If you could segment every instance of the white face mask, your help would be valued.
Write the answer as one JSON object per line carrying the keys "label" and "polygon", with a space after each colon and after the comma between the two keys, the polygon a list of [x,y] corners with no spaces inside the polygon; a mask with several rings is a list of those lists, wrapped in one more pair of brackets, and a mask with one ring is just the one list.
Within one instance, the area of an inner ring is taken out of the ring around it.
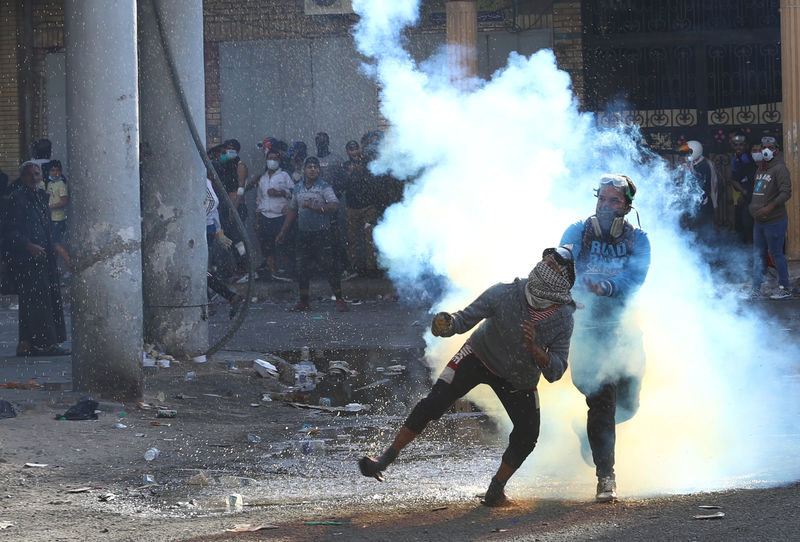
{"label": "white face mask", "polygon": [[274,171],[278,169],[279,167],[279,162],[275,160],[267,160],[266,164],[268,169]]}
{"label": "white face mask", "polygon": [[236,150],[230,149],[226,151],[226,153],[231,159],[236,157],[238,154]]}
{"label": "white face mask", "polygon": [[763,160],[768,162],[772,160],[774,156],[774,152],[769,148],[763,148],[761,153],[763,157]]}
{"label": "white face mask", "polygon": [[751,155],[753,159],[753,161],[757,163],[763,161],[763,156],[761,152],[753,152],[755,153],[751,153]]}

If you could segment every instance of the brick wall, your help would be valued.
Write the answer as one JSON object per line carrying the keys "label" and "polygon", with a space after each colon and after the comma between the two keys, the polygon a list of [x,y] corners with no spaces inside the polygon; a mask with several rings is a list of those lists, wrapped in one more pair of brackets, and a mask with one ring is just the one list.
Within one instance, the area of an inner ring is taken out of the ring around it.
{"label": "brick wall", "polygon": [[556,1],[553,5],[552,21],[554,40],[554,50],[559,68],[569,73],[572,79],[573,92],[578,100],[582,102],[584,97],[584,84],[582,38],[581,1]]}
{"label": "brick wall", "polygon": [[219,93],[220,89],[219,48],[218,42],[212,42],[206,41],[204,45],[205,85],[206,136],[206,142],[207,148],[215,145],[221,143],[221,110]]}
{"label": "brick wall", "polygon": [[17,28],[18,7],[17,2],[10,0],[0,0],[0,167],[12,179],[16,178],[16,172],[19,161],[20,133],[20,123],[18,103],[17,52],[18,33]]}

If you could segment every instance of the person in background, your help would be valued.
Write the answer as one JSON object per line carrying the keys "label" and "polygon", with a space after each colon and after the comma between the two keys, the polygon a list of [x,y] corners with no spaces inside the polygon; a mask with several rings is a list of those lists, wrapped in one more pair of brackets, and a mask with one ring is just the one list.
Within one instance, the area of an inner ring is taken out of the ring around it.
{"label": "person in background", "polygon": [[21,187],[10,195],[5,233],[5,246],[9,259],[9,268],[15,284],[19,301],[19,340],[17,348],[17,356],[53,356],[70,355],[69,351],[58,345],[66,339],[66,331],[49,207],[47,194],[40,188],[42,181],[41,169],[35,162],[24,162],[20,170]]}
{"label": "person in background", "polygon": [[766,257],[768,252],[775,264],[778,274],[779,287],[769,298],[777,300],[792,298],[789,281],[788,265],[784,252],[784,244],[788,222],[786,203],[792,196],[790,173],[785,164],[775,138],[767,136],[762,138],[761,150],[762,160],[756,174],[752,197],[748,209],[754,220],[753,237],[754,256],[753,261],[752,296],[757,297],[761,295],[761,286],[764,279]]}
{"label": "person in background", "polygon": [[[66,207],[69,201],[66,179],[63,177],[61,162],[57,160],[52,160],[44,167],[47,174],[45,181],[46,191],[49,197],[49,205],[51,216],[54,247],[56,251],[69,268],[70,263],[70,258],[68,252],[64,246],[64,238],[66,230]],[[67,272],[66,277],[70,276]]]}
{"label": "person in background", "polygon": [[401,451],[421,434],[430,421],[440,418],[453,403],[481,383],[490,386],[502,404],[514,426],[499,467],[492,479],[483,501],[486,506],[502,506],[509,502],[504,490],[507,482],[534,449],[539,435],[540,413],[537,386],[541,376],[551,383],[560,379],[566,370],[573,327],[573,314],[576,307],[569,292],[575,281],[575,266],[569,246],[547,249],[526,280],[517,279],[510,283],[498,283],[486,290],[466,308],[453,314],[440,312],[433,319],[431,331],[434,336],[449,337],[455,334],[463,334],[480,324],[457,353],[448,362],[428,395],[416,405],[386,451],[378,458],[362,457],[359,462],[361,474],[383,481],[382,473],[398,456]]}
{"label": "person in background", "polygon": [[277,244],[282,244],[289,230],[297,218],[298,228],[296,241],[297,263],[296,273],[299,285],[299,302],[289,310],[296,312],[304,312],[312,310],[309,301],[309,286],[314,263],[318,264],[324,271],[336,300],[336,309],[346,313],[349,309],[342,295],[340,271],[331,253],[332,240],[331,217],[338,211],[339,203],[331,186],[320,178],[319,162],[316,157],[308,157],[304,164],[304,178],[295,188],[286,219],[276,239]]}
{"label": "person in background", "polygon": [[748,149],[746,135],[737,132],[731,139],[734,154],[731,158],[731,184],[739,195],[735,205],[735,229],[741,241],[746,244],[751,244],[753,240],[753,220],[748,211],[748,207],[751,200],[757,166]]}
{"label": "person in background", "polygon": [[276,149],[272,149],[267,152],[266,159],[266,170],[259,180],[256,196],[257,214],[254,226],[265,261],[266,269],[272,279],[283,281],[291,281],[291,279],[279,273],[277,265],[285,269],[286,265],[285,256],[276,244],[276,238],[284,223],[291,199],[294,185],[289,175],[280,168],[280,152]]}

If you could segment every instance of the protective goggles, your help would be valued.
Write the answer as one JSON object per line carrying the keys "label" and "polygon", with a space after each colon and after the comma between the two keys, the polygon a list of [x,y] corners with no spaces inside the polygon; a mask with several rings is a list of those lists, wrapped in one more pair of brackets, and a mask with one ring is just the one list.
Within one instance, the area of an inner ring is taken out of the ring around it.
{"label": "protective goggles", "polygon": [[557,262],[562,265],[565,265],[573,260],[573,256],[572,249],[570,245],[566,245],[553,248],[545,249],[543,253],[543,258],[551,254]]}
{"label": "protective goggles", "polygon": [[600,187],[607,185],[612,185],[616,188],[623,191],[630,201],[633,201],[633,196],[630,190],[630,186],[626,178],[620,175],[604,175],[600,180]]}
{"label": "protective goggles", "polygon": [[761,142],[762,145],[769,144],[769,143],[773,144],[777,144],[776,138],[769,136],[764,136],[766,137],[762,137]]}
{"label": "protective goggles", "polygon": [[745,136],[741,135],[736,135],[731,138],[731,141],[735,144],[743,144],[747,141],[746,140]]}

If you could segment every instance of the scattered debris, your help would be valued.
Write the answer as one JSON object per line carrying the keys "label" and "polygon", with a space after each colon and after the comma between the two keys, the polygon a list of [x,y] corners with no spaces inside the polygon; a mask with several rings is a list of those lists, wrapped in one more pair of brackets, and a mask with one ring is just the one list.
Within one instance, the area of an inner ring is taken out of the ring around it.
{"label": "scattered debris", "polygon": [[98,419],[98,415],[97,415],[99,403],[90,397],[82,397],[76,404],[72,406],[62,415],[55,417],[59,420],[94,420]]}
{"label": "scattered debris", "polygon": [[13,526],[14,524],[6,522],[0,522],[0,530],[4,530],[9,528]]}
{"label": "scattered debris", "polygon": [[363,411],[367,411],[370,409],[370,405],[362,405],[358,403],[351,403],[342,407],[330,407],[297,402],[287,402],[287,404],[296,408],[317,410],[334,413],[355,413]]}
{"label": "scattered debris", "polygon": [[38,463],[26,463],[25,462],[24,467],[29,468],[44,468],[49,466],[48,464]]}
{"label": "scattered debris", "polygon": [[76,494],[79,493],[83,493],[91,491],[93,488],[88,486],[87,487],[83,487],[72,489],[66,490],[66,493]]}
{"label": "scattered debris", "polygon": [[109,502],[115,499],[116,495],[112,493],[107,493],[99,496],[98,498],[100,502]]}
{"label": "scattered debris", "polygon": [[120,423],[117,423],[113,425],[114,428],[119,429],[126,429],[128,426],[124,424]]}
{"label": "scattered debris", "polygon": [[196,375],[196,371],[191,371],[187,372],[184,378],[184,381],[192,381],[195,379]]}
{"label": "scattered debris", "polygon": [[437,507],[430,510],[433,512],[435,512],[445,510],[449,508],[446,506],[439,506],[441,507]]}
{"label": "scattered debris", "polygon": [[717,510],[721,508],[720,506],[714,505],[699,505],[698,508],[708,510]]}
{"label": "scattered debris", "polygon": [[278,526],[274,525],[257,525],[245,524],[243,525],[237,525],[230,529],[227,529],[226,532],[236,533],[243,532],[254,532],[262,530],[278,529]]}
{"label": "scattered debris", "polygon": [[153,408],[150,404],[142,402],[138,402],[137,405],[138,408],[142,410],[150,410]]}
{"label": "scattered debris", "polygon": [[175,398],[184,400],[189,399],[195,399],[198,397],[194,396],[190,396],[185,394],[179,394],[175,396]]}
{"label": "scattered debris", "polygon": [[160,418],[176,418],[178,413],[177,410],[169,409],[158,409],[157,412],[157,417]]}
{"label": "scattered debris", "polygon": [[222,395],[211,393],[204,393],[201,395],[214,398],[222,398]]}
{"label": "scattered debris", "polygon": [[248,434],[247,437],[249,442],[253,443],[257,443],[262,441],[262,437],[259,436],[254,434]]}
{"label": "scattered debris", "polygon": [[230,494],[227,500],[227,504],[229,508],[234,508],[238,509],[243,507],[244,502],[241,494]]}
{"label": "scattered debris", "polygon": [[4,400],[0,400],[0,419],[16,417],[16,413],[12,406],[10,402]]}
{"label": "scattered debris", "polygon": [[694,515],[692,518],[696,520],[703,520],[720,519],[725,517],[725,513],[723,512],[716,512],[716,513],[704,515],[705,514]]}
{"label": "scattered debris", "polygon": [[30,381],[24,383],[16,382],[8,382],[0,384],[0,388],[11,389],[31,390],[35,390],[41,388],[42,386],[31,379]]}
{"label": "scattered debris", "polygon": [[502,528],[496,528],[489,532],[496,533],[508,532],[508,529]]}
{"label": "scattered debris", "polygon": [[228,487],[239,487],[252,486],[257,483],[255,479],[246,477],[230,476],[222,476],[218,478],[218,482],[222,485]]}
{"label": "scattered debris", "polygon": [[156,485],[156,483],[155,479],[153,475],[145,474],[142,478],[143,483],[147,485]]}
{"label": "scattered debris", "polygon": [[151,420],[150,425],[154,426],[169,427],[172,425],[169,423],[165,423],[157,421],[152,421]]}
{"label": "scattered debris", "polygon": [[253,368],[261,377],[265,377],[277,378],[279,374],[277,367],[271,363],[267,361],[260,359],[254,359],[253,362]]}
{"label": "scattered debris", "polygon": [[343,523],[338,521],[308,521],[304,524],[309,525],[313,525],[334,526],[338,526],[343,525]]}
{"label": "scattered debris", "polygon": [[202,473],[197,473],[189,478],[187,481],[187,485],[205,487],[209,486],[212,484],[211,480]]}

